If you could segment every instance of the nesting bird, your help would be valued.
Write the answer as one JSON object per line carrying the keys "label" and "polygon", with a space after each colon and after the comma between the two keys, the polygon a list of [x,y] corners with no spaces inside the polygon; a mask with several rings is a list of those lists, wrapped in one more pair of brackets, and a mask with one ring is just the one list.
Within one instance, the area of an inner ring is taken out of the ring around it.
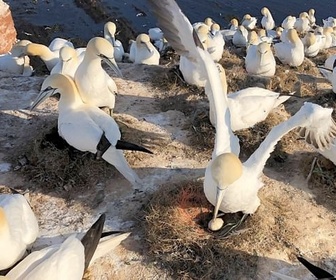
{"label": "nesting bird", "polygon": [[235,46],[240,47],[245,47],[248,41],[248,30],[242,25],[240,25],[234,34],[232,40],[232,42]]}
{"label": "nesting bird", "polygon": [[102,60],[108,64],[119,76],[123,76],[120,71],[114,58],[114,47],[105,39],[100,37],[96,37],[91,39],[88,43],[83,60],[78,67],[74,77],[80,96],[84,103],[87,103],[99,107],[107,107],[110,111],[111,115],[115,105],[115,96],[118,92],[116,84],[112,78],[108,75],[102,67],[101,62]]}
{"label": "nesting bird", "polygon": [[271,13],[267,7],[263,7],[261,10],[261,14],[263,15],[261,22],[262,27],[266,30],[270,30],[274,29],[275,25],[275,22],[273,18]]}
{"label": "nesting bird", "polygon": [[26,76],[31,76],[33,72],[33,69],[31,65],[30,67],[30,60],[28,56],[27,55],[23,55],[25,47],[32,42],[25,40],[21,40],[15,44],[12,48],[10,52],[6,54],[0,55],[0,71],[1,71],[12,74],[16,74]]}
{"label": "nesting bird", "polygon": [[146,34],[139,34],[136,39],[135,43],[132,43],[131,50],[132,48],[134,49],[130,51],[130,56],[131,60],[134,60],[134,63],[137,64],[158,65],[159,63],[160,55],[158,51],[153,45],[150,41],[150,37]]}
{"label": "nesting bird", "polygon": [[74,79],[75,73],[79,65],[82,61],[84,57],[84,52],[79,58],[75,49],[67,46],[65,46],[60,49],[59,54],[60,59],[58,63],[54,66],[50,73],[50,74],[54,74],[58,73],[70,76],[73,80]]}
{"label": "nesting bird", "polygon": [[230,20],[230,28],[228,29],[224,29],[220,31],[225,41],[231,40],[232,39],[235,32],[237,31],[238,27],[238,20],[234,18]]}
{"label": "nesting bird", "polygon": [[116,24],[113,22],[106,22],[104,26],[104,38],[108,40],[112,45],[114,49],[114,57],[116,62],[120,62],[123,60],[124,52],[125,54],[124,48],[121,42],[115,38],[116,30]]}
{"label": "nesting bird", "polygon": [[310,26],[309,16],[307,12],[302,12],[296,20],[295,25],[294,23],[294,28],[296,29],[298,33],[305,33],[309,31],[311,27]]}
{"label": "nesting bird", "polygon": [[[215,106],[216,128],[215,145],[213,153],[213,157],[206,169],[204,184],[204,191],[207,198],[215,207],[215,213],[214,218],[210,221],[209,226],[211,230],[217,230],[221,227],[223,223],[217,220],[216,211],[220,210],[226,213],[242,211],[245,215],[254,213],[260,205],[260,200],[258,196],[258,190],[264,185],[260,180],[260,176],[266,162],[278,141],[288,132],[298,126],[313,127],[317,124],[322,125],[324,129],[322,134],[315,135],[315,137],[323,138],[321,149],[329,144],[326,139],[330,132],[330,127],[333,126],[330,111],[311,103],[306,103],[293,117],[273,128],[264,141],[260,146],[247,161],[240,165],[240,161],[237,157],[239,153],[239,143],[237,138],[233,135],[230,123],[230,115],[225,94],[223,94],[223,89],[218,70],[210,55],[203,49],[202,45],[193,35],[193,31],[190,23],[180,9],[176,2],[167,0],[159,1],[150,0],[153,12],[157,17],[160,27],[167,35],[176,36],[175,41],[171,41],[173,47],[182,50],[187,51],[186,46],[190,47],[189,51],[196,54],[195,58],[198,62],[205,70],[207,94]],[[225,153],[229,153],[229,156],[224,156],[223,160],[216,158]],[[175,35],[176,30],[180,31]],[[189,43],[194,41],[194,45]],[[213,162],[217,162],[213,167]],[[241,167],[242,172],[238,171]]]}
{"label": "nesting bird", "polygon": [[269,43],[262,42],[255,46],[250,46],[247,50],[245,61],[245,65],[246,71],[250,74],[258,75],[263,76],[270,77],[274,76],[276,68],[276,62]]}
{"label": "nesting bird", "polygon": [[245,27],[249,31],[254,29],[256,25],[257,21],[257,18],[255,17],[253,17],[249,14],[245,14],[242,21],[241,25]]}
{"label": "nesting bird", "polygon": [[220,26],[215,23],[211,25],[209,34],[207,35],[209,36],[208,41],[208,48],[207,48],[212,57],[215,62],[217,62],[222,58],[222,54],[223,54],[225,42],[223,37],[220,31]]}
{"label": "nesting bird", "polygon": [[0,194],[0,252],[1,250],[0,259],[0,270],[9,268],[18,262],[24,255],[32,243],[36,240],[39,231],[37,219],[25,197],[19,194]]}
{"label": "nesting bird", "polygon": [[287,33],[287,36],[288,42],[281,42],[274,45],[275,53],[275,54],[283,64],[288,64],[291,66],[299,66],[303,63],[304,57],[304,46],[295,29],[289,29]]}
{"label": "nesting bird", "polygon": [[148,150],[139,146],[129,143],[120,140],[121,136],[118,126],[114,119],[95,106],[89,103],[83,103],[76,86],[73,80],[69,77],[62,74],[53,74],[45,79],[42,85],[42,90],[31,107],[32,110],[47,98],[57,92],[61,95],[58,107],[59,112],[58,123],[58,131],[60,136],[70,145],[81,151],[87,151],[96,154],[97,158],[102,158],[109,163],[117,168],[117,169],[130,183],[134,184],[141,181],[136,173],[131,169],[126,160],[121,149],[139,150],[150,153]]}
{"label": "nesting bird", "polygon": [[314,57],[319,53],[320,47],[320,43],[316,38],[315,34],[311,32],[308,32],[302,40],[302,41],[304,45],[304,52],[306,57]]}

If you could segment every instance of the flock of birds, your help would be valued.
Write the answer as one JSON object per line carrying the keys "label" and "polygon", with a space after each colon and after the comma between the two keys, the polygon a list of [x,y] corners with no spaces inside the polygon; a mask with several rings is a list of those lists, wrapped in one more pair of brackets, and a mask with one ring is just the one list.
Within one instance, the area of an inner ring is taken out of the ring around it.
{"label": "flock of birds", "polygon": [[[222,59],[225,42],[231,40],[236,47],[246,47],[245,68],[249,74],[271,77],[275,74],[276,62],[274,55],[283,63],[295,67],[301,65],[305,57],[315,57],[320,50],[336,46],[336,19],[331,17],[323,21],[324,27],[317,26],[313,8],[297,17],[287,16],[277,29],[269,8],[262,8],[261,28],[257,28],[257,18],[245,15],[240,26],[237,19],[232,19],[230,29],[224,30],[210,18],[192,25],[174,0],[148,0],[159,26],[149,30],[148,34],[139,34],[135,41],[130,40],[130,53],[125,53],[122,43],[116,39],[116,26],[112,21],[104,25],[104,37],[93,37],[84,48],[75,48],[70,41],[60,38],[54,39],[49,46],[22,40],[16,43],[10,53],[0,56],[0,71],[28,76],[33,74],[33,70],[29,63],[29,56],[40,56],[51,74],[44,80],[39,94],[31,106],[32,110],[55,93],[61,94],[58,106],[58,133],[70,145],[81,151],[88,151],[111,164],[133,185],[142,181],[129,165],[121,150],[130,150],[153,153],[144,147],[122,140],[119,128],[113,117],[113,112],[118,91],[117,85],[102,67],[102,61],[106,62],[118,76],[123,77],[117,63],[126,59],[137,64],[158,65],[161,53],[170,45],[180,56],[179,68],[186,82],[204,88],[209,101],[209,118],[216,131],[213,153],[205,172],[204,187],[205,196],[215,208],[208,226],[211,231],[218,231],[225,225],[218,212],[228,213],[243,212],[244,216],[239,222],[230,227],[230,231],[238,227],[248,215],[255,213],[261,203],[257,193],[264,185],[260,177],[266,162],[278,141],[287,133],[298,127],[302,136],[320,152],[336,164],[336,126],[331,116],[333,109],[323,108],[317,104],[306,102],[296,114],[273,128],[255,152],[243,164],[239,158],[240,146],[234,131],[250,127],[265,119],[271,110],[287,100],[292,95],[284,96],[272,91],[256,87],[247,88],[228,95],[225,69],[218,62]],[[38,235],[37,220],[26,199],[21,194],[0,194],[0,252],[7,252],[0,254],[0,270],[12,268],[3,279],[81,279],[85,270],[93,260],[101,256],[129,235],[128,233],[114,235],[102,234],[104,214],[82,239],[72,235],[63,242],[32,253],[19,262]],[[330,56],[320,70],[330,81],[336,94],[336,56]],[[288,276],[273,273],[281,279],[295,279]],[[311,270],[305,259],[298,259]],[[336,279],[330,273],[327,279]],[[104,235],[107,240],[100,240]]]}

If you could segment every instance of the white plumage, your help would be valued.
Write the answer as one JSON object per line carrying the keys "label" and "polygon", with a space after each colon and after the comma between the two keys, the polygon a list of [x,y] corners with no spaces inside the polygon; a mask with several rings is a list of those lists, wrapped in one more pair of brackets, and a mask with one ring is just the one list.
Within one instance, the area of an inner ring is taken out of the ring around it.
{"label": "white plumage", "polygon": [[115,61],[120,62],[123,60],[124,52],[125,54],[124,48],[120,40],[118,40],[115,38],[116,30],[116,24],[112,22],[107,22],[104,26],[104,38],[108,40],[112,45],[114,49],[114,57]]}
{"label": "white plumage", "polygon": [[83,60],[78,67],[75,73],[75,81],[80,95],[84,103],[90,104],[99,107],[108,107],[112,111],[115,105],[115,96],[118,90],[115,82],[105,71],[102,67],[101,62],[102,60],[108,64],[119,76],[122,76],[114,58],[114,48],[105,38],[95,37],[90,40],[87,46]]}
{"label": "white plumage", "polygon": [[131,47],[130,56],[134,61],[135,65],[136,64],[159,65],[160,55],[158,51],[150,41],[150,37],[146,34],[139,34],[136,39],[135,43],[132,43]]}
{"label": "white plumage", "polygon": [[6,269],[12,266],[23,257],[28,247],[36,240],[39,230],[37,220],[25,197],[19,194],[1,194],[0,199],[0,270]]}
{"label": "white plumage", "polygon": [[[127,180],[133,184],[140,181],[138,177],[128,164],[121,150],[116,149],[116,145],[121,136],[118,126],[114,119],[95,106],[83,103],[81,99],[75,84],[71,78],[61,74],[55,74],[46,78],[42,86],[42,91],[32,106],[33,109],[55,92],[59,92],[61,96],[58,107],[59,108],[58,129],[59,135],[66,140],[68,144],[81,151],[88,151],[95,154],[97,153],[97,146],[104,132],[107,139],[111,145],[102,156],[102,158],[117,168],[117,169]],[[56,89],[52,91],[43,91],[49,87]]]}
{"label": "white plumage", "polygon": [[[324,134],[314,136],[322,138],[329,134],[330,125],[333,125],[330,111],[311,103],[305,103],[302,107],[293,117],[273,128],[261,145],[242,166],[242,174],[235,182],[220,190],[218,184],[214,179],[211,170],[212,163],[220,154],[227,153],[239,154],[239,143],[237,138],[233,135],[230,123],[230,115],[225,94],[223,94],[223,89],[218,71],[209,54],[200,48],[198,42],[192,39],[191,25],[178,6],[175,1],[158,1],[151,0],[150,3],[153,7],[153,12],[157,16],[160,26],[169,40],[170,36],[174,35],[179,38],[170,44],[175,48],[186,48],[187,44],[182,44],[187,40],[192,45],[190,50],[194,50],[198,55],[196,59],[205,70],[206,76],[206,90],[215,107],[216,125],[216,130],[215,145],[213,154],[213,158],[206,169],[204,184],[204,191],[207,198],[215,207],[215,213],[218,208],[224,212],[235,212],[242,211],[246,214],[251,214],[255,212],[260,204],[260,200],[258,196],[258,190],[264,185],[260,180],[260,176],[266,162],[278,141],[288,132],[298,126],[314,126],[318,124],[324,127]],[[222,173],[221,177],[231,175]],[[174,34],[174,30],[178,30],[178,34]],[[180,37],[182,31],[185,36]],[[236,175],[240,173],[235,171]]]}
{"label": "white plumage", "polygon": [[273,18],[271,13],[268,8],[264,7],[261,9],[261,13],[263,16],[261,23],[262,27],[266,30],[272,30],[275,26],[275,22]]}

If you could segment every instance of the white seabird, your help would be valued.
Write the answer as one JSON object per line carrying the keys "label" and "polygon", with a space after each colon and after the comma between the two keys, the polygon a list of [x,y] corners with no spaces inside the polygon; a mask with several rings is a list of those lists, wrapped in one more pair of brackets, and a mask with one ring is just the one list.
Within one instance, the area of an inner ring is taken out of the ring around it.
{"label": "white seabird", "polygon": [[254,29],[256,25],[257,21],[257,18],[255,17],[253,17],[249,14],[245,14],[242,21],[241,25],[245,27],[249,31]]}
{"label": "white seabird", "polygon": [[104,38],[108,40],[112,45],[114,48],[114,57],[116,61],[117,62],[121,62],[125,53],[124,48],[120,40],[118,40],[115,38],[116,30],[116,24],[112,22],[106,22],[104,26]]}
{"label": "white seabird", "polygon": [[261,22],[262,27],[267,31],[267,30],[271,30],[274,29],[275,25],[275,22],[273,18],[271,13],[267,7],[263,7],[261,10],[261,14],[263,15]]}
{"label": "white seabird", "polygon": [[132,184],[141,181],[137,175],[128,164],[121,149],[126,149],[135,150],[152,153],[146,149],[136,145],[125,142],[120,140],[121,136],[118,126],[114,119],[94,105],[83,103],[76,86],[73,80],[69,77],[62,74],[53,74],[45,79],[42,85],[42,90],[31,107],[33,109],[50,96],[56,92],[60,93],[61,97],[58,106],[59,111],[58,124],[58,131],[60,136],[65,139],[68,144],[81,151],[87,151],[96,154],[97,158],[101,157],[106,161],[112,165]]}
{"label": "white seabird", "polygon": [[115,96],[118,92],[116,84],[112,78],[108,75],[102,67],[101,62],[102,60],[108,64],[116,73],[118,76],[122,76],[121,72],[118,67],[114,58],[114,48],[106,39],[99,37],[95,37],[90,40],[87,46],[83,60],[78,67],[75,73],[75,82],[83,102],[99,107],[108,107],[111,115],[115,105]]}
{"label": "white seabird", "polygon": [[294,29],[296,29],[298,33],[304,33],[308,32],[311,28],[310,25],[309,16],[307,12],[302,12],[296,20],[296,21],[294,25]]}
{"label": "white seabird", "polygon": [[319,53],[320,49],[320,42],[318,42],[314,33],[310,32],[308,32],[302,40],[302,41],[304,45],[304,52],[306,57],[314,57]]}
{"label": "white seabird", "polygon": [[239,143],[237,138],[233,135],[230,123],[230,115],[220,78],[218,70],[210,55],[204,50],[197,37],[193,35],[191,24],[182,12],[176,2],[171,0],[165,0],[159,1],[149,0],[153,12],[157,18],[159,27],[163,30],[168,40],[175,36],[175,42],[171,41],[172,47],[181,49],[186,46],[190,46],[190,51],[196,50],[198,61],[205,70],[206,75],[206,89],[210,98],[215,105],[216,127],[215,146],[212,159],[206,169],[204,184],[204,191],[207,198],[215,207],[214,217],[209,224],[210,230],[217,230],[222,227],[223,221],[217,217],[218,210],[228,213],[242,211],[245,215],[254,213],[260,205],[260,200],[258,196],[258,190],[264,185],[260,180],[261,172],[274,147],[281,137],[296,127],[305,126],[305,127],[319,125],[321,133],[317,133],[314,137],[324,139],[320,142],[325,144],[321,148],[325,147],[329,144],[325,138],[331,133],[330,129],[335,126],[331,117],[330,109],[325,109],[316,104],[306,103],[301,108],[293,117],[273,128],[261,145],[243,165],[237,157],[239,153]]}
{"label": "white seabird", "polygon": [[222,54],[223,54],[225,42],[223,37],[220,31],[220,27],[217,23],[213,23],[210,28],[210,32],[208,34],[208,50],[212,57],[215,62],[217,62],[222,58]]}
{"label": "white seabird", "polygon": [[288,64],[291,66],[299,66],[303,63],[304,57],[304,46],[295,29],[289,29],[287,33],[287,36],[288,42],[281,42],[274,45],[275,53],[275,54],[283,64]]}
{"label": "white seabird", "polygon": [[250,74],[263,76],[270,77],[274,76],[276,68],[276,62],[269,43],[262,42],[256,46],[250,46],[247,50],[245,61],[245,65],[246,71]]}
{"label": "white seabird", "polygon": [[12,48],[10,52],[6,54],[0,55],[0,71],[1,71],[12,74],[17,74],[25,76],[31,76],[33,72],[33,69],[31,65],[30,67],[30,60],[28,56],[23,54],[26,46],[31,43],[30,41],[26,40],[21,40],[15,44]]}
{"label": "white seabird", "polygon": [[231,40],[232,39],[235,32],[237,31],[238,27],[238,20],[234,18],[230,20],[230,28],[228,29],[224,29],[220,31],[225,41]]}
{"label": "white seabird", "polygon": [[0,266],[0,270],[6,269],[12,266],[22,258],[32,243],[36,240],[39,231],[37,219],[25,197],[20,194],[0,194]]}
{"label": "white seabird", "polygon": [[[82,279],[84,273],[92,260],[97,258],[96,254],[103,256],[100,251],[102,250],[106,252],[109,245],[111,251],[115,244],[99,243],[103,228],[105,219],[105,214],[103,214],[91,227],[81,239],[77,238],[75,234],[70,236],[61,244],[55,244],[38,251],[34,251],[7,273],[6,278],[13,280],[23,279],[68,280],[78,280]],[[128,233],[122,237],[124,239],[130,234]],[[117,236],[118,239],[121,241],[119,236]],[[112,237],[111,241],[116,237]]]}
{"label": "white seabird", "polygon": [[[135,43],[132,43],[131,49],[134,45],[133,53],[134,51],[134,63],[137,64],[158,65],[159,65],[160,55],[158,51],[150,41],[150,37],[146,34],[139,34],[136,39]],[[132,52],[131,50],[130,53]]]}
{"label": "white seabird", "polygon": [[246,47],[248,40],[248,30],[242,25],[240,25],[234,34],[232,40],[232,42],[235,46],[240,47]]}

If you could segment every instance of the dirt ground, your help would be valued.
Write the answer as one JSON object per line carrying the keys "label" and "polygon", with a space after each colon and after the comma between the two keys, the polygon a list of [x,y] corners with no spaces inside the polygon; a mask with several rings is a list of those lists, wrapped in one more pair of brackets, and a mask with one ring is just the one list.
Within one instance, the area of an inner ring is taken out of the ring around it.
{"label": "dirt ground", "polygon": [[[301,279],[314,279],[296,260],[295,256],[301,254],[332,273],[336,273],[335,212],[335,166],[318,154],[294,132],[289,133],[278,144],[267,163],[262,177],[265,185],[260,191],[261,205],[255,214],[247,220],[242,231],[224,239],[217,234],[208,232],[206,226],[212,207],[203,196],[202,185],[205,169],[210,159],[214,141],[214,131],[208,119],[208,102],[202,89],[185,85],[174,71],[175,60],[166,57],[159,66],[134,65],[126,63],[119,63],[124,78],[115,78],[119,91],[116,101],[115,118],[119,125],[123,139],[145,146],[153,151],[153,155],[125,151],[128,162],[142,179],[142,184],[131,186],[114,168],[103,161],[94,160],[91,154],[79,152],[69,147],[57,134],[57,98],[51,98],[35,111],[29,111],[29,106],[36,96],[44,78],[43,71],[37,71],[38,75],[31,77],[10,76],[0,73],[0,111],[2,128],[0,132],[0,192],[9,192],[11,187],[20,192],[28,192],[33,209],[39,221],[40,235],[33,249],[37,249],[63,240],[72,232],[84,232],[102,212],[108,214],[105,229],[131,231],[132,235],[107,256],[97,261],[86,275],[85,279],[275,279],[269,271],[277,271]],[[258,146],[272,127],[296,112],[306,100],[336,109],[336,99],[327,81],[321,77],[316,66],[322,63],[329,54],[336,54],[336,49],[323,52],[312,60],[306,59],[303,65],[297,68],[278,65],[275,77],[270,79],[259,78],[247,75],[243,68],[244,51],[227,45],[221,62],[225,68],[230,92],[250,86],[259,86],[285,93],[296,91],[296,96],[274,110],[266,120],[252,128],[236,132],[240,139],[242,160],[246,159]],[[308,183],[306,179],[315,156],[318,162]]]}

